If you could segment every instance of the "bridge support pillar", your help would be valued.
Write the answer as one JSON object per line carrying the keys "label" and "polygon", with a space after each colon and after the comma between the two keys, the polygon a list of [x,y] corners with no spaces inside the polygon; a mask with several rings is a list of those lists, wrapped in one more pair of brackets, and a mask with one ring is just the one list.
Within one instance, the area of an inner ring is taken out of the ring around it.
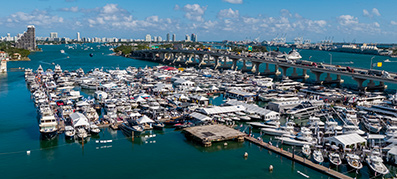
{"label": "bridge support pillar", "polygon": [[244,58],[243,63],[242,70],[243,72],[247,70],[246,61]]}
{"label": "bridge support pillar", "polygon": [[282,70],[282,76],[283,78],[287,78],[287,70],[289,67],[284,66],[280,66],[280,67]]}
{"label": "bridge support pillar", "polygon": [[233,62],[231,69],[233,70],[237,70],[237,63],[238,59],[233,59],[232,58]]}
{"label": "bridge support pillar", "polygon": [[213,57],[215,58],[215,65],[214,69],[217,69],[220,65],[220,57],[218,56]]}
{"label": "bridge support pillar", "polygon": [[367,89],[363,87],[363,82],[367,79],[355,78],[353,76],[353,78],[357,83],[358,89],[360,90],[364,90]]}
{"label": "bridge support pillar", "polygon": [[259,67],[261,63],[259,62],[252,62],[253,65],[251,70],[252,72],[253,73],[257,75],[260,75]]}
{"label": "bridge support pillar", "polygon": [[281,74],[281,72],[279,70],[279,65],[275,65],[275,73],[274,71],[275,76],[277,76]]}
{"label": "bridge support pillar", "polygon": [[270,73],[269,64],[268,63],[264,63],[266,64],[265,72],[264,70],[265,74],[269,74]]}
{"label": "bridge support pillar", "polygon": [[331,78],[330,73],[327,73],[327,77],[325,79],[326,82],[331,82],[332,80],[332,76]]}
{"label": "bridge support pillar", "polygon": [[345,80],[341,79],[341,75],[337,75],[337,81],[340,83],[344,83],[344,81]]}
{"label": "bridge support pillar", "polygon": [[320,79],[322,72],[312,71],[311,71],[314,75],[315,73],[316,79],[316,83],[322,83],[321,78]]}
{"label": "bridge support pillar", "polygon": [[371,79],[367,85],[368,88],[372,88],[376,86],[375,82],[372,80]]}
{"label": "bridge support pillar", "polygon": [[199,63],[198,67],[201,67],[202,64],[204,64],[204,55],[199,55]]}

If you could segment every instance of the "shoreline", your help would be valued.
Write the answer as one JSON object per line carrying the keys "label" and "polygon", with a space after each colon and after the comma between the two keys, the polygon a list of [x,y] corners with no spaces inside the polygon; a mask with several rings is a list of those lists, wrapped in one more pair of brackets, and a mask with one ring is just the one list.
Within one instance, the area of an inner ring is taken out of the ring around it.
{"label": "shoreline", "polygon": [[11,62],[18,61],[30,61],[32,60],[28,57],[23,57],[20,59],[12,59],[8,60]]}

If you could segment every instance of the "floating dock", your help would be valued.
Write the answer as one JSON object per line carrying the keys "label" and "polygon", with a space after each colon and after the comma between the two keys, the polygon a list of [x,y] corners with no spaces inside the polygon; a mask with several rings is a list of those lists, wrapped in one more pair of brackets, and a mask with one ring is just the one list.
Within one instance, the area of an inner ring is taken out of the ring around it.
{"label": "floating dock", "polygon": [[260,140],[256,139],[252,137],[245,136],[245,139],[268,150],[272,151],[276,153],[293,161],[299,162],[301,164],[307,166],[320,172],[336,178],[347,179],[352,179],[352,178],[348,176],[334,170],[318,164],[314,163],[308,159],[306,159],[297,155],[291,153],[282,149],[271,145]]}
{"label": "floating dock", "polygon": [[244,136],[246,136],[246,134],[244,133],[224,125],[205,125],[203,126],[199,126],[187,128],[183,131],[185,134],[186,138],[192,139],[199,142],[206,147],[210,147],[212,144],[212,142],[216,142],[236,139],[240,142],[244,142]]}

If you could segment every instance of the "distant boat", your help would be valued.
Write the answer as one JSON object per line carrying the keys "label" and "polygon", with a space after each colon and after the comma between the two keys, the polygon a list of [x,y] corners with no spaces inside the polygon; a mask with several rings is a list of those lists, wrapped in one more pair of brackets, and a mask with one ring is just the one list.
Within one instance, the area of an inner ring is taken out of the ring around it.
{"label": "distant boat", "polygon": [[89,56],[92,57],[93,57],[93,53],[90,53]]}
{"label": "distant boat", "polygon": [[383,61],[385,62],[392,62],[388,59],[387,59],[385,60]]}
{"label": "distant boat", "polygon": [[60,50],[61,53],[65,53],[65,51],[64,50]]}

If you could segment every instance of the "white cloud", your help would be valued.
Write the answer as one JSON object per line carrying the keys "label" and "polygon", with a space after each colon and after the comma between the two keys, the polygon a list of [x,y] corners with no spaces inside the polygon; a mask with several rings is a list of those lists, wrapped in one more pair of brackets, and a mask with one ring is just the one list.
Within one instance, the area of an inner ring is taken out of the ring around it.
{"label": "white cloud", "polygon": [[227,2],[233,4],[242,4],[243,2],[243,0],[224,0],[222,1]]}
{"label": "white cloud", "polygon": [[180,6],[179,5],[175,5],[174,8],[174,10],[179,10],[180,8]]}
{"label": "white cloud", "polygon": [[68,12],[78,12],[79,10],[79,9],[76,5],[75,7],[65,8],[58,9],[61,11]]}
{"label": "white cloud", "polygon": [[372,12],[367,11],[369,10],[363,9],[363,16],[371,18],[375,16],[381,16],[381,15],[378,9],[374,8],[373,7]]}
{"label": "white cloud", "polygon": [[190,20],[196,21],[203,22],[204,20],[202,16],[203,16],[207,8],[206,6],[201,6],[198,4],[188,4],[183,7],[183,11],[185,11],[185,17]]}
{"label": "white cloud", "polygon": [[344,25],[345,27],[345,25],[358,24],[358,18],[350,15],[342,15],[338,17],[338,21],[340,25]]}
{"label": "white cloud", "polygon": [[367,17],[371,17],[370,13],[367,11],[369,10],[363,9],[363,16]]}
{"label": "white cloud", "polygon": [[393,20],[389,23],[392,25],[397,25],[397,21],[393,21]]}
{"label": "white cloud", "polygon": [[24,25],[29,24],[33,24],[33,25],[49,27],[55,24],[63,23],[64,21],[65,20],[61,17],[50,15],[47,11],[43,11],[39,10],[36,9],[30,13],[21,12],[17,12],[13,14],[6,18],[7,26],[14,26],[20,24]]}
{"label": "white cloud", "polygon": [[374,8],[372,10],[372,14],[376,16],[381,16],[381,14],[380,14],[378,9]]}
{"label": "white cloud", "polygon": [[239,16],[239,11],[237,10],[233,11],[230,7],[229,9],[224,9],[219,11],[217,17],[221,19],[224,18],[238,18]]}

